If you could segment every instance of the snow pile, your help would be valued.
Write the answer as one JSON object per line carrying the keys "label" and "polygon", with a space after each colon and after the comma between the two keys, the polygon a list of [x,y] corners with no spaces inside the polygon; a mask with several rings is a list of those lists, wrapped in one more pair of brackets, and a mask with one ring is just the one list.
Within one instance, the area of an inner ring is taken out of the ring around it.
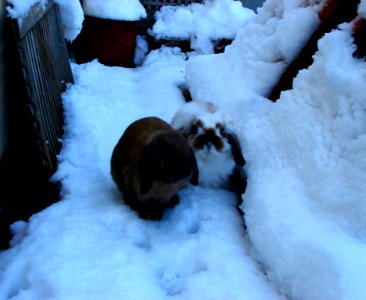
{"label": "snow pile", "polygon": [[289,1],[275,0],[267,0],[262,7],[258,9],[258,14],[239,31],[232,45],[227,47],[224,53],[219,55],[201,56],[191,60],[186,70],[188,84],[193,98],[197,100],[213,101],[218,104],[222,102],[226,106],[230,103],[236,103],[245,99],[254,97],[248,90],[264,96],[268,95],[270,90],[278,80],[284,69],[298,53],[320,22],[317,12],[321,7],[320,5],[304,6],[304,1],[298,0]]}
{"label": "snow pile", "polygon": [[269,116],[261,119],[253,119],[246,124],[242,122],[247,142],[247,159],[250,163],[248,170],[250,179],[245,197],[246,201],[245,211],[249,234],[258,258],[266,267],[269,277],[275,280],[282,291],[294,299],[360,299],[366,297],[365,277],[366,259],[366,221],[364,217],[366,213],[366,188],[363,183],[366,179],[366,160],[364,156],[366,149],[366,93],[363,88],[366,77],[366,66],[364,61],[355,59],[351,56],[355,49],[350,34],[345,31],[335,31],[325,36],[319,43],[319,50],[314,59],[313,65],[307,70],[300,72],[294,83],[294,89],[282,94],[280,100],[273,106]]}
{"label": "snow pile", "polygon": [[212,42],[221,39],[233,39],[238,31],[246,22],[250,17],[254,16],[254,11],[243,7],[241,1],[225,0],[207,0],[202,4],[196,3],[186,6],[163,6],[155,15],[156,22],[149,33],[157,39],[163,38],[170,39],[190,40],[192,49],[204,53],[213,53],[213,47]]}
{"label": "snow pile", "polygon": [[[83,11],[79,0],[54,0],[60,7],[60,11],[63,27],[65,38],[70,41],[73,41],[81,31],[82,25],[84,18]],[[8,4],[7,9],[9,16],[14,19],[17,19],[20,27],[22,24],[22,20],[28,13],[35,4],[39,4],[43,8],[48,2],[48,0],[7,0]]]}
{"label": "snow pile", "polygon": [[108,19],[124,21],[136,21],[146,17],[146,12],[139,0],[83,0],[83,7],[85,15],[92,16],[104,19]]}
{"label": "snow pile", "polygon": [[84,15],[79,1],[75,0],[69,1],[71,0],[54,0],[59,5],[62,24],[64,32],[65,38],[70,41],[73,41],[78,35],[81,31],[84,18]]}

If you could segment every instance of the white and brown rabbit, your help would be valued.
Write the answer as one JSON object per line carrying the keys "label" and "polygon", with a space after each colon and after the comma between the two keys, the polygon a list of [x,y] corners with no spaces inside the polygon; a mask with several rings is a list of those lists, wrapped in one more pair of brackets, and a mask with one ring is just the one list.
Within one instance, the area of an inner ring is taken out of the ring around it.
{"label": "white and brown rabbit", "polygon": [[156,117],[148,117],[137,120],[127,128],[114,149],[111,160],[111,171],[112,177],[120,190],[123,192],[125,203],[137,212],[141,218],[158,220],[163,217],[163,213],[165,208],[173,206],[178,203],[178,196],[176,193],[189,182],[194,185],[198,185],[198,172],[197,163],[193,152],[187,141],[184,137],[181,132],[175,130],[166,122]]}
{"label": "white and brown rabbit", "polygon": [[241,201],[241,195],[245,192],[247,181],[246,175],[243,168],[245,161],[240,143],[238,138],[234,131],[227,127],[223,115],[214,104],[207,102],[192,101],[184,105],[176,114],[173,119],[172,124],[173,128],[181,131],[188,141],[194,152],[196,157],[200,175],[199,184],[208,187],[219,187],[234,191],[239,195],[238,200]]}

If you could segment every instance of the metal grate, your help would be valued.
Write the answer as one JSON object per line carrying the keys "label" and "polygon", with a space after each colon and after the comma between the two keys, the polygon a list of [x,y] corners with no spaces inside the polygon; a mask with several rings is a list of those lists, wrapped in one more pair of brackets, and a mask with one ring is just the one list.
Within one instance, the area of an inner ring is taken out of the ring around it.
{"label": "metal grate", "polygon": [[18,50],[27,92],[29,98],[28,107],[33,119],[33,125],[36,133],[42,161],[52,172],[56,170],[57,155],[61,147],[59,140],[63,133],[63,115],[61,99],[61,93],[66,89],[66,83],[73,82],[73,78],[69,62],[67,49],[63,34],[62,24],[60,18],[58,7],[53,1],[49,1],[45,7],[35,5],[27,17],[19,28]]}

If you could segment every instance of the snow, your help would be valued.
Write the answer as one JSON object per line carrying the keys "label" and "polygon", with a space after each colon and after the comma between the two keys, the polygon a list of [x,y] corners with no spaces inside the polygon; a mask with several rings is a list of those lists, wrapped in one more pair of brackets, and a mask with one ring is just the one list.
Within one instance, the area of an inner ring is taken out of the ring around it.
{"label": "snow", "polygon": [[60,10],[60,14],[63,28],[65,37],[68,41],[73,41],[78,35],[81,31],[83,22],[84,20],[84,16],[83,11],[80,4],[80,1],[74,0],[54,0],[59,6]]}
{"label": "snow", "polygon": [[18,0],[8,0],[7,3],[10,4],[7,8],[8,14],[9,12],[10,17],[15,18],[20,18],[24,17],[35,4],[39,3],[43,7],[47,4],[47,0],[28,0],[24,1]]}
{"label": "snow", "polygon": [[184,6],[163,6],[155,15],[156,21],[152,29],[149,33],[153,36],[158,39],[162,38],[167,39],[190,40],[192,49],[204,54],[213,53],[213,47],[212,42],[222,39],[233,39],[238,31],[246,22],[248,18],[254,16],[254,11],[243,7],[241,1],[223,0],[208,0],[203,3],[194,3]]}
{"label": "snow", "polygon": [[[83,11],[79,0],[54,0],[59,5],[60,9],[61,21],[62,21],[65,38],[70,41],[73,41],[81,31],[82,25],[84,18]],[[23,19],[27,15],[30,10],[34,5],[38,4],[43,8],[48,2],[48,0],[7,0],[8,4],[7,11],[10,17],[17,20],[20,27]]]}
{"label": "snow", "polygon": [[[70,41],[73,41],[81,31],[84,18],[84,14],[91,16],[108,19],[128,21],[136,21],[146,17],[146,12],[144,8],[138,0],[84,0],[82,6],[79,0],[53,0],[60,6],[60,12],[65,38]],[[44,8],[49,0],[7,0],[8,4],[7,11],[10,17],[17,20],[20,27],[25,16],[26,16],[33,6],[37,4]]]}
{"label": "snow", "polygon": [[358,13],[362,18],[366,19],[366,1],[364,0],[360,0],[360,3],[358,7]]}
{"label": "snow", "polygon": [[83,7],[85,15],[92,16],[104,19],[108,19],[124,21],[136,21],[146,17],[146,12],[139,0],[83,0]]}
{"label": "snow", "polygon": [[144,61],[149,49],[148,43],[145,36],[137,35],[136,40],[136,46],[135,50],[134,61],[135,65],[139,66],[143,64]]}
{"label": "snow", "polygon": [[[313,65],[307,70],[300,72],[295,81],[293,90],[283,93],[280,99],[265,119],[252,121],[246,132],[249,136],[247,160],[254,162],[249,169],[249,177],[261,179],[250,184],[246,194],[247,225],[256,229],[248,232],[258,256],[271,270],[270,276],[280,283],[284,290],[290,290],[293,298],[310,299],[359,299],[365,297],[364,276],[366,246],[365,242],[366,224],[364,218],[366,206],[363,200],[366,194],[366,190],[362,182],[365,176],[366,162],[362,154],[366,146],[365,123],[365,94],[361,87],[366,77],[366,66],[364,61],[353,59],[354,48],[350,34],[345,31],[334,31],[323,38],[319,43],[319,50],[314,59]],[[274,239],[268,249],[268,239]],[[261,128],[254,133],[252,129],[257,127]],[[259,156],[262,161],[255,159]]]}
{"label": "snow", "polygon": [[248,98],[248,90],[264,96],[268,95],[271,89],[276,83],[283,70],[292,60],[319,24],[317,12],[322,6],[318,5],[306,7],[302,6],[302,1],[288,1],[268,0],[258,10],[258,14],[239,31],[231,47],[228,47],[223,55],[210,55],[200,56],[188,62],[187,71],[187,81],[194,99],[199,100],[226,103],[236,103]]}
{"label": "snow", "polygon": [[[66,124],[58,170],[54,178],[62,183],[62,200],[32,217],[29,222],[18,221],[12,228],[15,235],[10,249],[0,253],[0,299],[222,299],[365,299],[366,238],[365,203],[366,160],[364,156],[366,145],[365,61],[351,56],[355,49],[348,24],[325,35],[319,42],[313,65],[297,74],[293,89],[282,93],[278,101],[273,103],[264,98],[270,88],[317,24],[316,12],[320,7],[315,0],[312,7],[304,7],[303,1],[267,0],[257,14],[239,31],[233,44],[221,55],[184,54],[177,48],[162,48],[149,53],[140,67],[133,69],[104,66],[95,61],[82,65],[72,65],[75,81],[63,96]],[[122,202],[122,198],[111,178],[109,168],[112,150],[126,127],[138,118],[154,115],[170,122],[177,111],[186,105],[180,87],[188,85],[195,101],[211,101],[219,107],[239,136],[247,163],[248,184],[241,209],[245,212],[246,231],[236,205],[235,195],[220,188],[188,187],[180,192],[181,204],[167,211],[161,222],[142,220]]]}
{"label": "snow", "polygon": [[67,299],[168,299],[172,297],[180,299],[222,299],[226,297],[238,300],[244,292],[253,299],[280,299],[250,256],[241,217],[235,208],[236,197],[228,191],[190,187],[181,193],[181,204],[167,213],[161,223],[142,220],[122,202],[122,197],[110,177],[109,162],[113,148],[125,128],[135,119],[149,115],[157,115],[169,121],[184,102],[179,86],[184,82],[184,67],[187,57],[177,49],[163,48],[150,54],[141,68],[134,70],[115,67],[106,67],[95,61],[88,64],[73,67],[76,84],[70,87],[64,97],[65,115],[67,124],[63,150],[60,156],[60,165],[56,177],[62,181],[63,191],[63,200],[33,217],[29,224],[16,223],[13,229],[16,234],[12,249],[3,253],[0,258],[0,266],[4,270],[0,286],[0,299],[43,299],[48,298]]}

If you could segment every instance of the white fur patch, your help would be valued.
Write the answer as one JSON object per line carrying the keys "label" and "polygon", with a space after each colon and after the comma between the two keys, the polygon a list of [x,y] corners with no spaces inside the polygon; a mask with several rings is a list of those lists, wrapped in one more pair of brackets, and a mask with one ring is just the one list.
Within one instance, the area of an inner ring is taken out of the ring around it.
{"label": "white fur patch", "polygon": [[228,179],[235,165],[230,150],[228,153],[227,151],[218,153],[215,149],[208,154],[205,149],[194,152],[196,156],[199,172],[199,185],[207,187],[219,187],[229,189],[229,184]]}

